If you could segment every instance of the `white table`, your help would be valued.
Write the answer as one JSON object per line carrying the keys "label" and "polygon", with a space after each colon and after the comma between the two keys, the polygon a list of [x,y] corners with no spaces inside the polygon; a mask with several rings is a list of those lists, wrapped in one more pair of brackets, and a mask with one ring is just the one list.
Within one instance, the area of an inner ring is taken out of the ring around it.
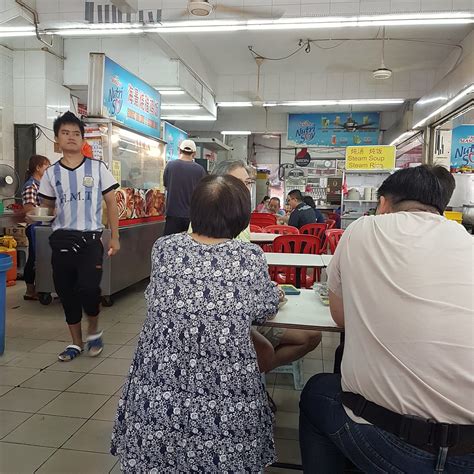
{"label": "white table", "polygon": [[324,267],[325,265],[323,260],[322,255],[311,254],[283,253],[266,252],[265,255],[268,265],[285,266],[304,267],[308,267],[312,268],[317,267]]}
{"label": "white table", "polygon": [[281,234],[269,233],[257,233],[251,232],[250,235],[250,241],[254,243],[271,243]]}
{"label": "white table", "polygon": [[331,255],[321,255],[323,262],[323,266],[326,267],[328,266],[331,261],[331,260],[333,256]]}
{"label": "white table", "polygon": [[339,332],[344,332],[343,328],[338,327],[331,317],[329,307],[322,304],[317,294],[312,290],[301,290],[300,295],[287,295],[288,301],[278,312],[274,318],[265,322],[264,326],[278,327],[292,329],[300,329]]}

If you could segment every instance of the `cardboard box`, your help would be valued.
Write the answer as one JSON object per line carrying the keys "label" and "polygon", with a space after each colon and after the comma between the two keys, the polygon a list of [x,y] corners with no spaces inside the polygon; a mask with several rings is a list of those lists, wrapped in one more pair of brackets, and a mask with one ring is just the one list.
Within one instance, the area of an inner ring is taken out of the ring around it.
{"label": "cardboard box", "polygon": [[17,243],[17,246],[26,247],[28,246],[28,240],[26,234],[26,227],[6,227],[5,230],[4,235],[9,235],[13,237]]}
{"label": "cardboard box", "polygon": [[5,235],[10,235],[14,237],[16,239],[17,237],[22,238],[20,237],[26,238],[26,227],[6,227],[5,230]]}

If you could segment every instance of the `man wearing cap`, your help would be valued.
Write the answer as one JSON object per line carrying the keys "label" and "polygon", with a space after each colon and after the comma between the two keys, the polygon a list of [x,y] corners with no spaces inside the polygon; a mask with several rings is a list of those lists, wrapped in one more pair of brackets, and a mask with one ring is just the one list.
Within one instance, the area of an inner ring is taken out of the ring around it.
{"label": "man wearing cap", "polygon": [[185,140],[179,145],[180,152],[179,159],[168,162],[164,172],[164,185],[166,188],[166,221],[164,235],[168,235],[186,231],[188,230],[190,223],[189,212],[191,197],[194,190],[199,181],[206,175],[204,168],[193,161],[196,153],[196,145],[194,141],[190,140]]}

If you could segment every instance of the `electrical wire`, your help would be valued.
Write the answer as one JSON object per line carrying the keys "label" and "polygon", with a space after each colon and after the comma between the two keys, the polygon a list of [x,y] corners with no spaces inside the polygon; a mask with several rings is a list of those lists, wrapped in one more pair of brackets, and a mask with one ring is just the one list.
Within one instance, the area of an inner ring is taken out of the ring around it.
{"label": "electrical wire", "polygon": [[[40,126],[39,124],[35,123],[34,125],[37,131],[36,138],[37,141],[41,136],[42,135],[48,140],[53,143],[56,143],[56,141],[47,136],[48,135],[44,132],[43,128],[47,129],[47,128],[47,127]],[[48,129],[48,130],[52,130],[50,129]]]}
{"label": "electrical wire", "polygon": [[259,57],[267,61],[280,61],[288,59],[297,54],[308,46],[308,42],[306,42],[297,48],[295,51],[284,57],[277,58],[273,58],[267,57],[258,53],[254,50],[252,46],[248,46],[249,51],[251,52],[254,57]]}

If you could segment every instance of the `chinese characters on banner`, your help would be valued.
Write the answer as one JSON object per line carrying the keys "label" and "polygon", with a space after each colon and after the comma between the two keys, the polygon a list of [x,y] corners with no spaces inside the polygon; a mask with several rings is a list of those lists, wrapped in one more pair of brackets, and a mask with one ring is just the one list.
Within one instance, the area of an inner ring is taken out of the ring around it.
{"label": "chinese characters on banner", "polygon": [[156,138],[160,138],[160,121],[161,97],[158,91],[107,57],[105,56],[103,95],[103,116],[111,118],[120,123],[142,134]]}
{"label": "chinese characters on banner", "polygon": [[395,168],[396,148],[395,146],[355,146],[346,148],[346,170],[389,170]]}

